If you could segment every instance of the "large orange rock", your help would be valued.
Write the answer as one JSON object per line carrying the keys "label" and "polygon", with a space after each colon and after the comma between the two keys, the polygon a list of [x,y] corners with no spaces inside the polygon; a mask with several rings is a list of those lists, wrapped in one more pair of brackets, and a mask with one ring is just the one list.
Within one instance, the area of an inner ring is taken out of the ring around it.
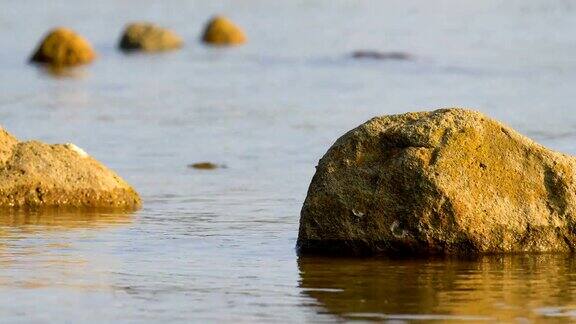
{"label": "large orange rock", "polygon": [[301,253],[312,253],[408,255],[423,254],[454,254],[458,255],[533,252],[572,252],[576,250],[576,159],[547,149],[504,125],[478,112],[461,109],[445,109],[431,112],[423,112],[377,117],[350,131],[337,140],[320,161],[311,183],[301,213],[298,247]]}
{"label": "large orange rock", "polygon": [[71,66],[89,63],[95,59],[96,55],[89,42],[85,39],[73,31],[67,28],[56,28],[47,34],[33,55],[30,60],[33,62],[49,64],[53,66]]}

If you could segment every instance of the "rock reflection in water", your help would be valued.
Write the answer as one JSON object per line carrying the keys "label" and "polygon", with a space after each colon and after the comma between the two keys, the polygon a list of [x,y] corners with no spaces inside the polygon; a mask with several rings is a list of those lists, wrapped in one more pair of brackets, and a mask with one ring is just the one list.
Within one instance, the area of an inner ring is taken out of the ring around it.
{"label": "rock reflection in water", "polygon": [[108,277],[102,269],[113,268],[118,261],[103,252],[98,253],[90,242],[97,232],[122,228],[132,222],[132,213],[121,211],[89,210],[67,210],[57,209],[30,211],[1,209],[0,216],[0,287],[10,289],[71,288],[84,291],[89,290],[108,291],[113,289]]}
{"label": "rock reflection in water", "polygon": [[45,76],[51,77],[57,79],[66,78],[79,79],[83,79],[89,76],[88,71],[82,67],[65,67],[53,66],[47,65],[49,66],[38,66],[37,68],[38,72]]}
{"label": "rock reflection in water", "polygon": [[300,258],[298,262],[300,273],[300,286],[306,295],[316,300],[322,309],[346,319],[446,320],[496,321],[531,320],[550,316],[576,319],[576,285],[573,279],[576,274],[576,261],[568,255],[527,255],[523,256],[494,256],[465,261],[449,260],[426,260],[422,261],[361,259]]}
{"label": "rock reflection in water", "polygon": [[79,228],[97,228],[122,225],[132,222],[132,212],[119,210],[91,209],[65,209],[49,208],[51,209],[32,210],[0,209],[0,229],[13,231],[16,229],[24,231],[30,231],[37,232]]}

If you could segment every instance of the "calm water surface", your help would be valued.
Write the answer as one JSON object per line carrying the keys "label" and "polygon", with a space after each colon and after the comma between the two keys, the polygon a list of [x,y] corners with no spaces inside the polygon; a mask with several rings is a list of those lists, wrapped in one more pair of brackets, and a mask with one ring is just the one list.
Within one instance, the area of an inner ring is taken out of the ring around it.
{"label": "calm water surface", "polygon": [[[144,209],[134,214],[86,213],[0,213],[0,313],[3,322],[235,322],[408,321],[429,320],[526,322],[543,320],[563,322],[576,319],[576,264],[570,256],[524,256],[490,257],[472,261],[440,260],[407,261],[298,258],[294,250],[300,207],[318,159],[339,135],[376,115],[449,106],[471,106],[503,121],[544,144],[565,153],[576,154],[576,116],[573,105],[576,80],[576,2],[567,0],[406,1],[322,0],[314,1],[210,0],[135,1],[3,0],[0,12],[0,123],[21,139],[38,139],[48,142],[73,142],[118,172],[138,189],[145,201]],[[42,35],[57,24],[72,27],[92,41],[100,56],[96,64],[75,70],[68,76],[55,76],[24,63]],[[134,20],[151,20],[175,29],[188,41],[183,51],[157,55],[123,55],[114,48],[124,24]],[[232,49],[209,49],[196,42],[203,24],[210,15],[223,12],[244,27],[251,40],[246,46]],[[365,49],[404,51],[416,56],[415,61],[353,61],[346,56],[353,51]],[[209,171],[189,169],[188,164],[201,161],[224,164],[228,167]]]}

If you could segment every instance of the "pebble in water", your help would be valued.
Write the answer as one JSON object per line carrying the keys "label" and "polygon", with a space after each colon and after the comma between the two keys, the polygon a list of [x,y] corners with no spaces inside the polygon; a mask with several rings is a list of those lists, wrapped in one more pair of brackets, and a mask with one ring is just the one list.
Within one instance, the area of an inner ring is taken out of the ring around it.
{"label": "pebble in water", "polygon": [[359,50],[361,51],[356,51],[351,54],[352,58],[357,59],[363,59],[384,60],[410,60],[413,58],[410,54],[402,52],[384,52],[368,50]]}
{"label": "pebble in water", "polygon": [[189,164],[188,167],[189,168],[197,169],[202,170],[213,170],[219,168],[226,168],[226,166],[224,165],[220,165],[210,162],[199,162],[197,163]]}

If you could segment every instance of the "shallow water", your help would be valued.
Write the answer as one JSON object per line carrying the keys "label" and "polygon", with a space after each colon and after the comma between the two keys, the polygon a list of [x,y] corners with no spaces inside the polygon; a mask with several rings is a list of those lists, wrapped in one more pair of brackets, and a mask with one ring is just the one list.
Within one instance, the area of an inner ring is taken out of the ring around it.
{"label": "shallow water", "polygon": [[[28,214],[3,212],[0,221],[0,310],[2,321],[19,322],[57,321],[62,322],[164,321],[309,322],[343,320],[527,321],[548,320],[565,321],[576,318],[575,264],[569,256],[512,256],[471,261],[404,261],[297,258],[294,248],[301,204],[318,159],[338,136],[375,115],[450,106],[474,107],[503,121],[540,142],[565,153],[576,154],[576,114],[571,113],[576,72],[576,3],[569,1],[351,1],[237,1],[117,1],[28,0],[3,2],[0,12],[0,123],[20,139],[38,139],[48,142],[73,142],[132,182],[145,199],[144,209],[133,214]],[[100,56],[96,63],[64,75],[53,75],[25,63],[43,33],[57,24],[72,27],[92,41]],[[125,22],[149,19],[177,30],[188,42],[184,50],[160,55],[123,55],[114,48]],[[247,46],[231,49],[205,48],[196,41],[206,18],[218,12],[227,14],[247,31],[250,41]],[[347,56],[355,50],[406,51],[416,58],[412,61],[352,60]],[[228,166],[213,170],[197,170],[186,166],[203,160]]]}

